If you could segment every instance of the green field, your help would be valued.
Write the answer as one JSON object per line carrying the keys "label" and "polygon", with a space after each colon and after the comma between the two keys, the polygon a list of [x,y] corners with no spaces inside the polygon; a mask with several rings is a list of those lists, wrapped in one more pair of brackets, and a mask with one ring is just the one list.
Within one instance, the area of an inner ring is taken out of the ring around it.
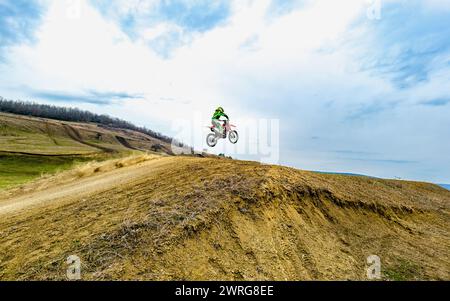
{"label": "green field", "polygon": [[89,157],[77,156],[57,156],[53,157],[41,156],[36,156],[5,154],[0,154],[0,190],[22,184],[39,177],[44,174],[52,174],[56,172],[69,169],[76,164],[93,160]]}

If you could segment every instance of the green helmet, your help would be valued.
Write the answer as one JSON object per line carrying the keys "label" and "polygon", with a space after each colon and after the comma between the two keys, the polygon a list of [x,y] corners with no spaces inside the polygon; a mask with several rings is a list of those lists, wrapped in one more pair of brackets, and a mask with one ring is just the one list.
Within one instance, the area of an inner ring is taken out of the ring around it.
{"label": "green helmet", "polygon": [[218,107],[216,111],[220,111],[218,112],[224,113],[224,109],[221,107],[219,107],[219,109]]}

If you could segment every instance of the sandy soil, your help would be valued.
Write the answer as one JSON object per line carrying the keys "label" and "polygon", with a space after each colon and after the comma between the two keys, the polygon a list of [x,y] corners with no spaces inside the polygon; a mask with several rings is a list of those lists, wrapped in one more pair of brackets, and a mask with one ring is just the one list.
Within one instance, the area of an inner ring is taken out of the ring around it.
{"label": "sandy soil", "polygon": [[367,256],[375,254],[382,259],[383,280],[450,280],[450,192],[433,184],[313,173],[284,167],[232,160],[185,157],[153,157],[145,156],[96,164],[40,180],[0,197],[0,280],[66,280],[67,256],[76,255],[82,260],[82,280],[362,280],[367,280]]}

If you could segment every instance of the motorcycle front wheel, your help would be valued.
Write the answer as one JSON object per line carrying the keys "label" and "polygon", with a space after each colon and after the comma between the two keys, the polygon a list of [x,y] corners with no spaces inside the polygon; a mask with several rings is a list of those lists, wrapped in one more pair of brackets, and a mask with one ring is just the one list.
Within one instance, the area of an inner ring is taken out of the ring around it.
{"label": "motorcycle front wheel", "polygon": [[208,135],[206,141],[208,146],[211,147],[215,147],[217,144],[218,138],[217,140],[216,135],[211,133],[211,134]]}
{"label": "motorcycle front wheel", "polygon": [[232,144],[236,144],[237,143],[239,139],[239,135],[238,135],[237,131],[231,131],[229,134],[229,140]]}

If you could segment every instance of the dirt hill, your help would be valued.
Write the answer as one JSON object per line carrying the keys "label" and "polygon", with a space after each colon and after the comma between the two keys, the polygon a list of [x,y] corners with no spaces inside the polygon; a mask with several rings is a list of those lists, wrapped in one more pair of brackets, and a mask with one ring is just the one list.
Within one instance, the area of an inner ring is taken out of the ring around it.
{"label": "dirt hill", "polygon": [[7,153],[58,156],[95,154],[100,152],[121,152],[133,150],[139,150],[150,151],[156,148],[162,152],[170,153],[170,144],[142,133],[130,130],[111,128],[101,125],[90,123],[83,123],[67,122],[55,120],[11,114],[0,113],[0,152]]}
{"label": "dirt hill", "polygon": [[223,159],[140,155],[99,163],[92,163],[0,193],[0,280],[66,279],[66,257],[76,254],[82,261],[82,280],[126,279],[151,280],[185,279],[190,280],[261,280],[366,279],[367,256],[374,254],[381,258],[383,279],[403,280],[420,279],[450,279],[450,210],[450,191],[432,184],[308,172],[277,166]]}
{"label": "dirt hill", "polygon": [[146,152],[162,154],[171,154],[171,144],[137,131],[107,127],[103,125],[91,123],[81,123],[69,122],[11,114],[0,113],[0,190],[22,184],[34,179],[63,170],[70,169],[79,164],[95,160],[100,161],[127,156],[133,153],[139,153]]}

